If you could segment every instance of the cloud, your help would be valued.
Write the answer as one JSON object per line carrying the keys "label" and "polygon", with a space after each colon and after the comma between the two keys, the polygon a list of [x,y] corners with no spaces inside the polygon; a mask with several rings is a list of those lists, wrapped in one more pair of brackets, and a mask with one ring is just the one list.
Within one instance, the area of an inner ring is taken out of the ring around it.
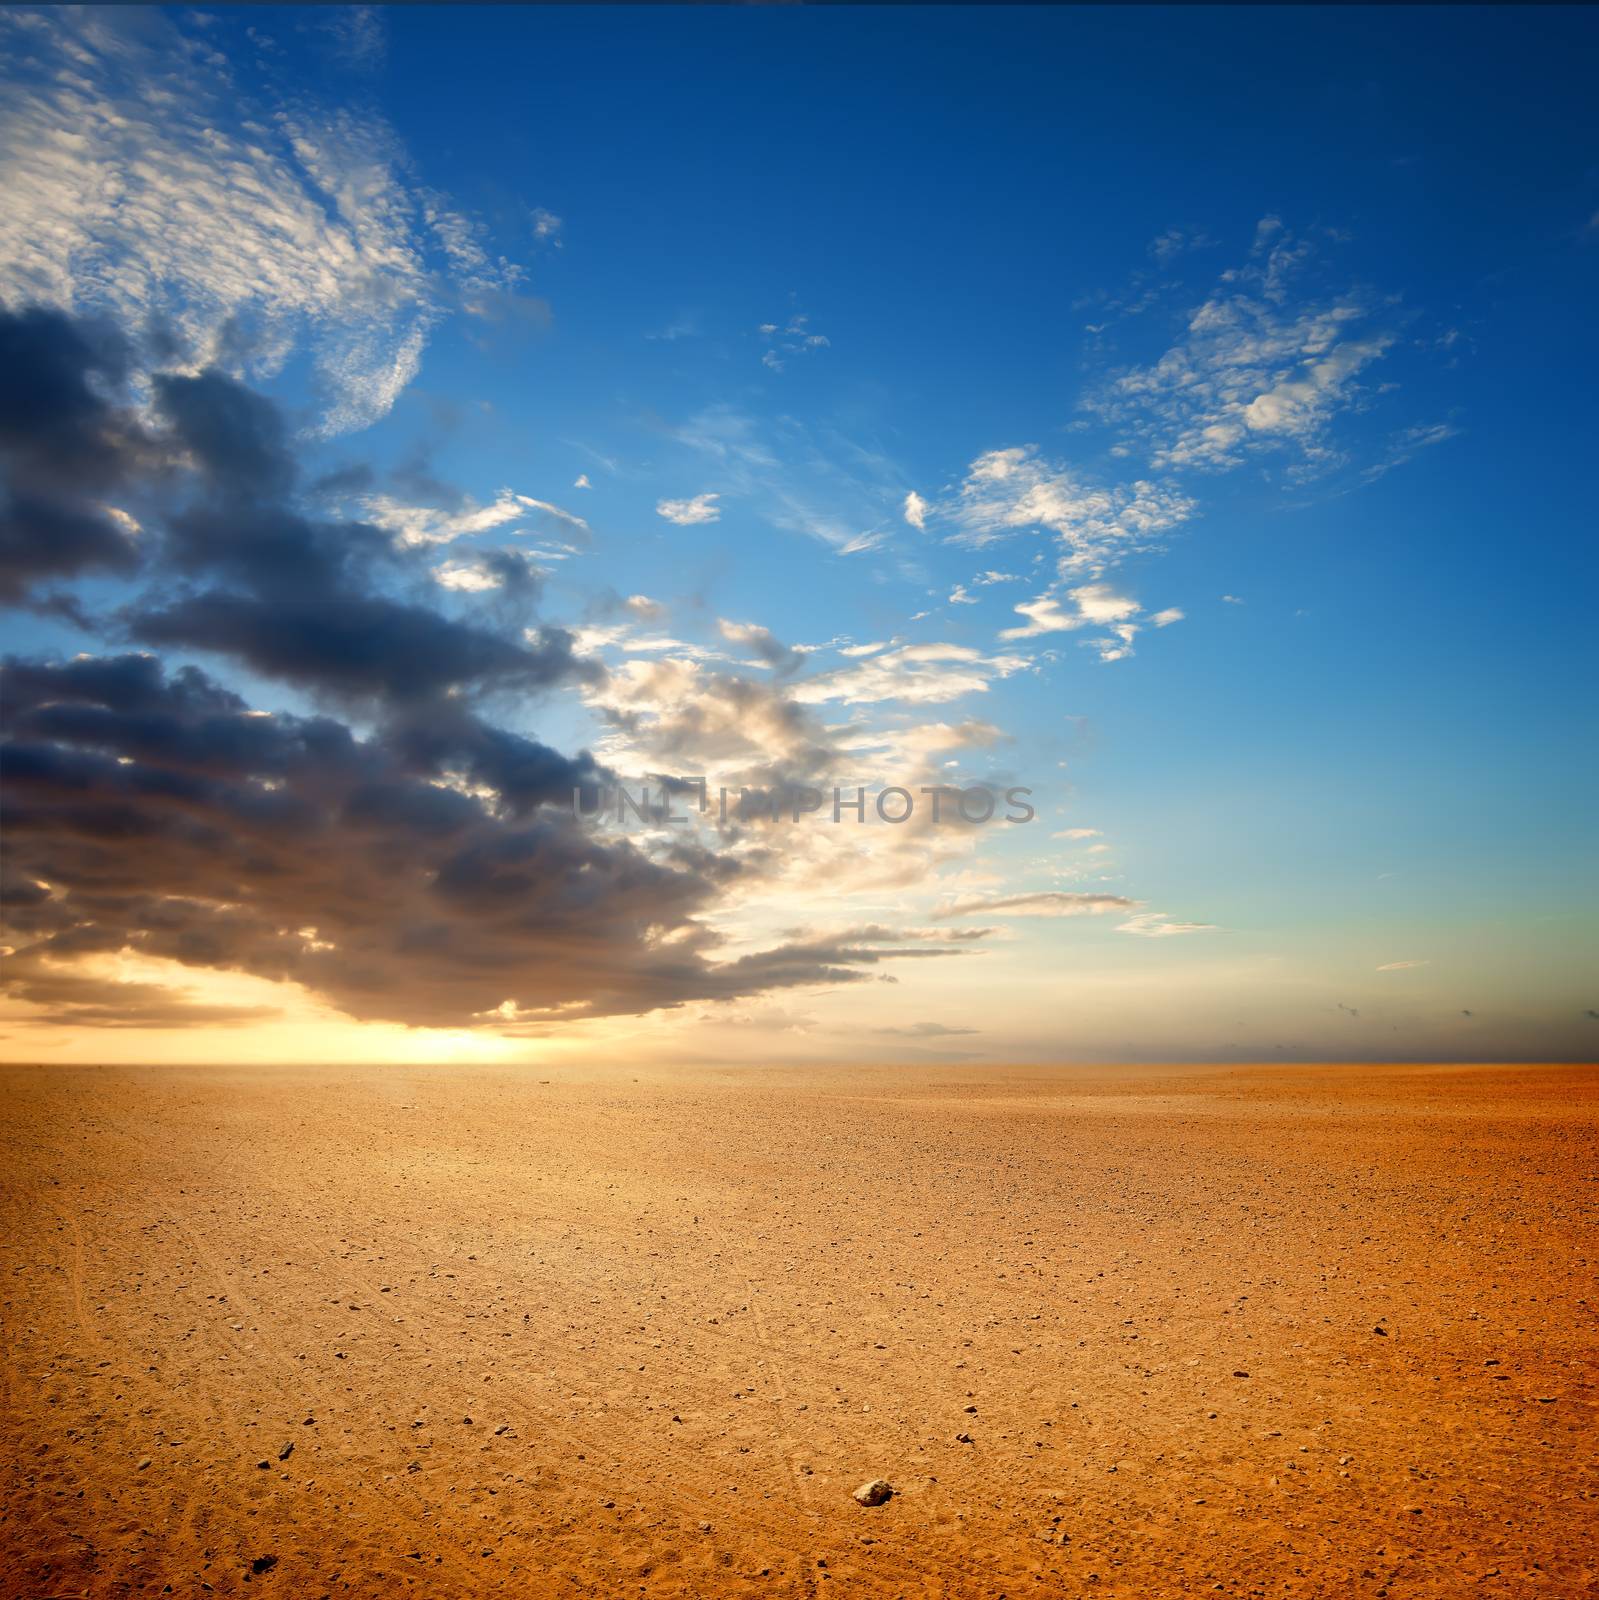
{"label": "cloud", "polygon": [[1430,961],[1425,959],[1419,960],[1404,960],[1386,963],[1378,966],[1375,970],[1381,972],[1408,970],[1424,967],[1430,965]]}
{"label": "cloud", "polygon": [[379,7],[368,5],[340,5],[331,7],[318,19],[330,38],[335,56],[345,65],[364,71],[375,70],[382,65],[387,51],[387,37],[384,19]]}
{"label": "cloud", "polygon": [[1159,263],[1163,265],[1190,251],[1214,246],[1217,242],[1199,229],[1188,230],[1174,227],[1167,230],[1149,244],[1149,254]]}
{"label": "cloud", "polygon": [[[193,665],[169,670],[146,653],[6,663],[1,694],[6,827],[1,862],[10,995],[50,1016],[100,1026],[211,1026],[255,1013],[210,1005],[179,986],[132,987],[100,973],[110,957],[294,983],[354,1018],[532,1032],[573,1021],[884,975],[889,962],[960,954],[967,932],[936,943],[915,933],[805,934],[731,956],[709,921],[739,884],[813,870],[746,842],[595,834],[567,811],[573,787],[596,789],[612,775],[594,754],[570,756],[486,717],[492,696],[513,689],[522,715],[546,687],[584,685],[635,746],[742,749],[751,768],[789,779],[836,764],[840,742],[777,686],[703,676],[682,662],[630,662],[614,676],[579,654],[565,629],[525,622],[539,576],[520,552],[484,550],[440,565],[401,529],[311,514],[280,410],[222,373],[158,374],[137,429],[85,375],[97,355],[84,330],[49,315],[0,330],[38,336],[12,340],[37,382],[32,431],[1,403],[8,505],[25,485],[123,498],[139,506],[139,590],[117,623],[136,639],[221,656],[359,716],[264,714]],[[786,673],[800,657],[753,624],[727,624],[733,637]],[[882,882],[928,875],[912,834],[873,865]],[[18,568],[37,574],[50,524],[21,523]],[[472,597],[466,617],[417,598]]]}
{"label": "cloud", "polygon": [[688,525],[716,522],[720,517],[720,508],[715,503],[719,498],[719,493],[705,492],[687,499],[676,500],[664,499],[657,503],[657,514],[674,524]]}
{"label": "cloud", "polygon": [[903,516],[906,523],[920,531],[925,530],[926,518],[929,509],[927,501],[913,489],[905,495],[903,506]]}
{"label": "cloud", "polygon": [[1367,468],[1363,475],[1364,482],[1372,482],[1398,467],[1406,464],[1423,450],[1457,437],[1461,430],[1448,422],[1408,427],[1393,436],[1383,459]]}
{"label": "cloud", "polygon": [[322,593],[243,593],[209,589],[166,604],[132,608],[128,620],[133,636],[145,643],[178,646],[230,657],[256,672],[342,701],[381,700],[409,702],[448,692],[547,688],[583,678],[588,670],[574,654],[572,636],[557,628],[543,629],[525,644],[478,625],[453,620],[425,607],[379,596],[337,591]]}
{"label": "cloud", "polygon": [[592,485],[586,473],[580,473],[573,483],[573,488],[591,489]]}
{"label": "cloud", "polygon": [[1180,525],[1194,513],[1194,501],[1170,486],[1142,480],[1108,487],[1092,484],[1070,469],[1044,460],[1031,445],[989,451],[972,462],[958,494],[937,506],[938,516],[954,528],[947,542],[979,549],[1028,529],[1045,529],[1059,536],[1062,571],[1101,568],[1148,547],[1160,535]]}
{"label": "cloud", "polygon": [[880,455],[824,427],[819,435],[787,415],[761,421],[732,407],[716,404],[671,430],[674,439],[715,462],[725,490],[740,496],[756,514],[777,527],[815,539],[840,556],[868,553],[888,543],[899,473]]}
{"label": "cloud", "polygon": [[903,1026],[889,1026],[877,1028],[873,1031],[881,1035],[924,1039],[950,1037],[976,1034],[981,1030],[964,1027],[954,1027],[930,1021],[925,1021]]}
{"label": "cloud", "polygon": [[1171,607],[1152,614],[1149,619],[1152,624],[1157,627],[1165,627],[1185,619],[1185,614],[1180,608]]}
{"label": "cloud", "polygon": [[798,670],[805,662],[805,651],[784,645],[764,626],[731,622],[724,619],[718,622],[719,631],[725,639],[753,650],[762,663],[781,675],[788,675]]}
{"label": "cloud", "polygon": [[447,562],[433,568],[433,575],[441,587],[466,592],[487,592],[499,587],[501,580],[480,562]]}
{"label": "cloud", "polygon": [[530,513],[547,515],[579,531],[587,533],[586,521],[552,504],[505,489],[486,507],[466,498],[460,506],[444,509],[435,506],[407,504],[385,494],[365,496],[360,503],[367,517],[378,526],[394,532],[405,545],[441,544],[504,527],[510,523],[527,519]]}
{"label": "cloud", "polygon": [[978,597],[972,596],[963,585],[955,585],[948,597],[947,603],[954,604],[974,605],[979,603]]}
{"label": "cloud", "polygon": [[97,573],[131,574],[141,561],[139,522],[115,501],[131,493],[143,474],[157,466],[165,452],[128,407],[109,398],[123,388],[128,370],[124,341],[108,331],[84,328],[59,313],[34,308],[16,314],[0,308],[0,466],[5,476],[0,498],[0,602],[16,604],[32,596],[41,583]]}
{"label": "cloud", "polygon": [[362,427],[384,414],[418,370],[425,342],[455,295],[514,294],[519,271],[487,257],[470,222],[445,216],[407,177],[407,159],[390,129],[371,113],[252,96],[235,63],[225,62],[201,32],[186,34],[163,14],[108,8],[9,10],[0,19],[0,59],[6,63],[0,145],[8,202],[0,216],[0,299],[111,313],[124,327],[154,330],[196,370],[210,365],[265,375],[278,371],[298,344],[307,348],[325,395],[321,427],[330,434]]}
{"label": "cloud", "polygon": [[1083,827],[1077,827],[1059,831],[1051,835],[1051,838],[1078,841],[1101,837],[1101,830]]}
{"label": "cloud", "polygon": [[[1138,603],[1114,591],[1108,584],[1098,583],[1073,587],[1066,596],[1073,609],[1065,611],[1061,598],[1048,594],[1018,605],[1013,609],[1029,619],[1025,625],[1001,631],[1002,640],[1022,640],[1050,633],[1100,627],[1108,630],[1105,634],[1087,641],[1105,662],[1125,659],[1133,654],[1133,644],[1140,627]],[[1183,613],[1166,611],[1150,619],[1160,627],[1179,619]]]}
{"label": "cloud", "polygon": [[[5,976],[12,995],[81,1022],[126,1021],[128,996],[61,988],[62,973],[84,958],[118,952],[300,984],[349,1015],[425,1025],[462,1025],[500,1011],[518,1020],[636,1012],[802,984],[849,982],[890,960],[948,953],[922,943],[806,938],[718,963],[713,936],[696,920],[739,866],[700,850],[654,860],[624,838],[593,835],[562,810],[574,784],[594,784],[604,775],[586,755],[572,760],[446,703],[421,708],[365,738],[331,719],[260,715],[194,667],[167,674],[151,657],[127,656],[61,663],[8,662],[5,671],[7,825],[7,938],[16,947]],[[184,1018],[159,995],[139,995],[145,1022],[170,1026]],[[212,1024],[218,1014],[200,1007],[187,1020]]]}
{"label": "cloud", "polygon": [[1172,937],[1217,930],[1216,925],[1174,921],[1165,913],[1144,912],[1133,915],[1126,922],[1119,924],[1115,931],[1144,937],[1157,938]]}
{"label": "cloud", "polygon": [[827,348],[831,342],[826,336],[810,331],[808,315],[795,314],[782,324],[771,322],[761,324],[758,331],[766,346],[761,359],[763,365],[773,372],[782,372],[790,359]]}
{"label": "cloud", "polygon": [[1089,401],[1106,420],[1123,423],[1146,446],[1156,469],[1217,471],[1237,467],[1251,454],[1288,447],[1298,455],[1297,476],[1336,464],[1340,457],[1326,437],[1333,417],[1361,402],[1359,376],[1391,348],[1396,335],[1379,320],[1385,308],[1354,291],[1318,300],[1294,301],[1291,288],[1312,253],[1309,241],[1290,235],[1277,218],[1263,219],[1249,261],[1223,274],[1211,294],[1189,316],[1183,338],[1150,366],[1125,370]]}
{"label": "cloud", "polygon": [[1059,917],[1094,915],[1134,911],[1140,903],[1124,896],[1105,893],[1073,892],[1052,890],[1031,892],[1007,896],[968,899],[949,906],[936,913],[940,917],[952,917],[977,913],[1004,916]]}
{"label": "cloud", "polygon": [[926,704],[948,702],[967,693],[984,692],[993,679],[1006,677],[1027,667],[1025,658],[1007,655],[986,656],[974,648],[950,644],[908,645],[862,659],[859,664],[800,681],[792,689],[793,698],[802,705],[834,701],[857,703],[891,700]]}
{"label": "cloud", "polygon": [[[4,452],[4,567],[13,590],[62,568],[62,518],[90,514],[81,496],[115,494],[137,504],[150,529],[138,536],[137,564],[153,585],[122,608],[120,623],[133,638],[229,656],[255,670],[341,701],[410,701],[439,693],[476,694],[503,688],[533,689],[592,678],[597,669],[576,659],[565,632],[455,619],[392,590],[431,578],[404,539],[370,522],[329,520],[304,513],[286,423],[274,405],[221,373],[153,375],[147,417],[136,434],[122,412],[86,387],[86,337],[55,312],[0,316],[0,342],[20,358],[7,375],[25,388],[9,401],[0,382],[0,446]],[[73,546],[72,570],[133,565],[125,510],[103,516],[103,537],[116,537],[127,554]],[[537,574],[520,555],[484,553],[481,565],[526,603],[537,597]]]}

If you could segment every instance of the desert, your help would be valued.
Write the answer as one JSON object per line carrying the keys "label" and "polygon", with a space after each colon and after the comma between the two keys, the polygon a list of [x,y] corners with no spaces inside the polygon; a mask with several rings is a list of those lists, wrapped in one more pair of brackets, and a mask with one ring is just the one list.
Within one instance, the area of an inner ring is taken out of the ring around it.
{"label": "desert", "polygon": [[[737,1596],[1577,1596],[1599,1590],[1594,1544],[1594,1068],[1473,1066],[644,1068],[566,1066],[9,1068],[4,1073],[4,1594],[21,1597],[145,1594]],[[878,1478],[893,1492],[878,1504],[855,1497]]]}

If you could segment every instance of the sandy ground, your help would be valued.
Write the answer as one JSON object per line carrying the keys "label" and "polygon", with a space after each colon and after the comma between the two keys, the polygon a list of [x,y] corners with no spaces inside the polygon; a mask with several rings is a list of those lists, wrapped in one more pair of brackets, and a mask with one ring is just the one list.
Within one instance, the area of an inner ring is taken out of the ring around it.
{"label": "sandy ground", "polygon": [[[159,1594],[737,1596],[1573,1596],[1599,1593],[1594,1221],[1599,1070],[1564,1068],[976,1069],[589,1071],[452,1068],[0,1070],[5,1417],[0,1447],[0,1585],[7,1596]],[[896,1489],[888,1505],[863,1510],[850,1491],[879,1474]]]}

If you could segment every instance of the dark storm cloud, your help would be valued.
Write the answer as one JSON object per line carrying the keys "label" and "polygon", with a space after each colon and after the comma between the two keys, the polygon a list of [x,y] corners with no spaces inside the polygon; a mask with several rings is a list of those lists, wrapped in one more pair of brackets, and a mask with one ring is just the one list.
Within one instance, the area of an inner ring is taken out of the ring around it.
{"label": "dark storm cloud", "polygon": [[197,469],[198,494],[167,520],[168,569],[183,579],[213,578],[224,585],[147,601],[126,613],[127,626],[139,641],[230,655],[259,673],[338,700],[409,703],[450,692],[546,689],[567,681],[592,681],[601,669],[574,656],[571,637],[556,627],[525,634],[505,610],[505,603],[537,599],[538,573],[516,552],[488,553],[483,559],[503,590],[499,609],[481,606],[470,622],[384,589],[389,582],[420,582],[417,553],[396,546],[390,533],[362,521],[320,519],[302,514],[291,499],[297,476],[281,414],[270,403],[219,373],[157,380],[157,407],[175,442]]}
{"label": "dark storm cloud", "polygon": [[[364,522],[307,516],[297,502],[299,474],[286,421],[275,404],[220,372],[154,376],[148,425],[115,401],[127,377],[127,351],[115,336],[51,311],[0,312],[0,600],[70,610],[71,597],[40,594],[38,584],[97,572],[148,573],[155,587],[122,613],[134,639],[230,656],[258,672],[341,701],[404,702],[447,693],[545,689],[565,681],[594,681],[602,669],[575,657],[570,636],[555,627],[524,634],[522,613],[538,598],[539,574],[517,551],[489,553],[482,562],[500,582],[497,607],[480,606],[470,618],[447,615],[417,596],[434,592],[422,553],[397,546],[392,534]],[[153,523],[151,533],[137,538],[126,500]]]}
{"label": "dark storm cloud", "polygon": [[74,595],[42,595],[34,585],[106,570],[135,576],[144,587],[115,613],[116,627],[139,642],[228,658],[339,710],[342,715],[262,715],[204,671],[133,653],[60,662],[8,660],[0,684],[0,773],[7,795],[0,847],[7,988],[62,1021],[109,1026],[213,1025],[254,1019],[258,1008],[190,1004],[181,987],[96,981],[81,962],[122,952],[299,983],[353,1017],[458,1027],[484,1021],[532,1032],[559,1019],[644,1011],[800,984],[854,982],[890,958],[951,953],[876,937],[794,938],[779,948],[718,964],[715,938],[698,919],[759,857],[722,855],[686,839],[646,848],[586,829],[567,809],[573,790],[612,781],[587,752],[571,757],[486,719],[486,703],[513,690],[525,705],[541,692],[605,676],[560,627],[529,625],[541,573],[517,551],[472,553],[498,587],[446,601],[430,575],[431,555],[364,521],[318,516],[306,501],[287,423],[275,405],[220,372],[152,377],[145,422],[116,400],[127,374],[118,342],[55,313],[0,314],[1,599],[73,610]]}
{"label": "dark storm cloud", "polygon": [[519,641],[414,604],[350,593],[259,595],[206,591],[161,609],[131,612],[128,622],[136,638],[148,643],[185,646],[231,656],[262,674],[342,699],[411,702],[459,687],[540,689],[593,676],[598,670],[574,656],[571,636],[559,629],[542,629],[532,642]]}
{"label": "dark storm cloud", "polygon": [[17,313],[0,310],[0,603],[29,602],[39,581],[69,579],[93,572],[131,573],[138,564],[139,548],[130,526],[103,501],[155,467],[158,452],[128,412],[108,398],[123,383],[126,356],[120,342],[109,332],[82,325],[59,313],[35,309]]}
{"label": "dark storm cloud", "polygon": [[[461,705],[411,708],[366,738],[328,717],[254,716],[239,698],[192,667],[169,675],[144,656],[54,664],[8,662],[0,679],[7,735],[0,762],[8,796],[3,860],[9,988],[76,1021],[171,1026],[184,1016],[180,998],[82,984],[74,959],[122,951],[302,983],[351,1016],[419,1024],[466,1026],[505,1005],[513,1026],[744,996],[774,987],[854,981],[889,959],[949,953],[926,945],[903,947],[877,927],[832,939],[796,938],[778,948],[717,965],[712,938],[697,921],[740,868],[692,845],[655,860],[625,838],[590,832],[558,807],[575,786],[608,776],[586,754],[571,760],[534,741],[492,726]],[[225,1021],[213,1008],[195,1007],[195,1023]]]}
{"label": "dark storm cloud", "polygon": [[213,371],[194,376],[159,375],[154,382],[157,408],[210,486],[229,499],[282,496],[292,487],[297,473],[288,445],[288,430],[277,408],[268,400],[222,374]]}

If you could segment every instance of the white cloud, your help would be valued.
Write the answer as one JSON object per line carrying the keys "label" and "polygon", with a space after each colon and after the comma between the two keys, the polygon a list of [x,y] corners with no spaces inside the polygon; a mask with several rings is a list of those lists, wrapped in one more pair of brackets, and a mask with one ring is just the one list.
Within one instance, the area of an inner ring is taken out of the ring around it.
{"label": "white cloud", "polygon": [[587,533],[589,526],[584,518],[550,502],[519,494],[514,497],[524,507],[547,515],[565,523],[576,531]]}
{"label": "white cloud", "polygon": [[925,530],[925,520],[929,508],[926,500],[917,491],[912,490],[906,493],[903,504],[903,519],[911,526],[919,530]]}
{"label": "white cloud", "polygon": [[1065,611],[1059,598],[1048,594],[1017,605],[1014,609],[1029,620],[1025,625],[1002,630],[1000,638],[1006,640],[1022,640],[1054,632],[1072,631],[1093,626],[1109,629],[1105,635],[1089,642],[1096,648],[1104,661],[1120,660],[1130,655],[1139,624],[1132,620],[1140,614],[1137,602],[1116,593],[1106,583],[1080,585],[1067,595],[1074,609]]}
{"label": "white cloud", "polygon": [[1430,960],[1404,960],[1387,963],[1379,966],[1375,969],[1379,972],[1409,970],[1424,967],[1430,965]]}
{"label": "white cloud", "polygon": [[588,524],[581,518],[551,503],[505,489],[486,507],[467,498],[463,505],[452,510],[407,504],[385,494],[364,496],[359,504],[370,521],[396,534],[401,543],[411,546],[446,543],[527,519],[529,512],[555,518],[580,532],[587,532]]}
{"label": "white cloud", "polygon": [[979,603],[978,597],[972,596],[963,585],[956,585],[948,596],[948,603],[955,604],[975,605]]}
{"label": "white cloud", "polygon": [[970,647],[948,644],[927,644],[902,647],[864,659],[858,664],[794,683],[790,692],[796,703],[813,704],[831,701],[858,703],[895,700],[911,703],[943,703],[972,692],[985,692],[993,679],[1005,677],[1028,666],[1025,658],[1005,655],[985,656]]}
{"label": "white cloud", "polygon": [[1072,631],[1084,625],[1084,620],[1080,615],[1063,611],[1057,598],[1046,595],[1016,605],[1015,611],[1029,619],[1026,625],[1003,630],[999,636],[1003,639],[1023,639],[1051,632]]}
{"label": "white cloud", "polygon": [[1106,584],[1091,584],[1071,590],[1071,598],[1077,603],[1081,616],[1088,622],[1102,624],[1115,623],[1136,615],[1139,609],[1137,603],[1124,596],[1117,595]]}
{"label": "white cloud", "polygon": [[1164,938],[1217,930],[1216,925],[1173,921],[1166,913],[1142,912],[1134,915],[1116,928],[1118,932],[1153,938]]}
{"label": "white cloud", "polygon": [[1165,627],[1185,619],[1185,614],[1180,608],[1171,607],[1152,614],[1149,619],[1152,624],[1157,627]]}
{"label": "white cloud", "polygon": [[1051,890],[1031,892],[1007,896],[967,899],[941,909],[935,914],[940,918],[980,913],[990,915],[1039,917],[1089,916],[1132,911],[1139,903],[1122,895]]}
{"label": "white cloud", "polygon": [[1242,598],[1229,593],[1221,596],[1222,602],[1235,605],[1242,605],[1246,603]]}
{"label": "white cloud", "polygon": [[471,562],[451,561],[432,568],[434,578],[442,587],[465,592],[486,592],[502,587],[502,578],[486,566]]}
{"label": "white cloud", "polygon": [[769,322],[759,325],[758,332],[768,345],[762,356],[762,364],[776,373],[785,370],[788,358],[813,352],[828,347],[831,342],[826,336],[810,331],[808,315],[795,314],[784,324]]}
{"label": "white cloud", "polygon": [[1051,838],[1077,841],[1096,838],[1100,837],[1101,830],[1083,827],[1062,830],[1052,834]]}
{"label": "white cloud", "polygon": [[658,515],[675,524],[688,525],[716,522],[720,517],[720,508],[715,503],[719,498],[719,493],[705,492],[687,499],[676,500],[666,499],[659,501],[656,508]]}
{"label": "white cloud", "polygon": [[1380,307],[1354,291],[1318,302],[1292,303],[1290,286],[1311,253],[1309,242],[1290,236],[1275,217],[1261,222],[1249,262],[1224,274],[1211,294],[1189,317],[1184,337],[1151,366],[1125,371],[1097,397],[1093,405],[1104,417],[1126,424],[1147,446],[1157,468],[1218,470],[1238,466],[1249,453],[1274,446],[1291,445],[1301,457],[1299,474],[1335,463],[1340,458],[1325,437],[1334,415],[1360,402],[1359,375],[1394,344],[1394,333],[1375,324]]}
{"label": "white cloud", "polygon": [[1065,467],[1044,461],[1030,445],[989,451],[972,462],[958,495],[938,507],[939,514],[956,527],[948,542],[978,549],[1027,529],[1045,528],[1059,536],[1063,571],[1102,567],[1147,546],[1156,536],[1182,523],[1194,512],[1194,502],[1171,487],[1144,481],[1107,487],[1090,484]]}
{"label": "white cloud", "polygon": [[593,487],[586,473],[582,473],[574,480],[573,488],[589,489]]}
{"label": "white cloud", "polygon": [[636,594],[627,598],[624,602],[625,607],[635,615],[646,620],[656,620],[665,614],[666,608],[662,603],[642,594]]}
{"label": "white cloud", "polygon": [[472,223],[446,215],[407,177],[407,159],[387,125],[371,114],[293,103],[253,103],[231,67],[198,33],[191,38],[157,12],[59,8],[0,13],[1,159],[8,201],[0,211],[0,297],[109,312],[130,327],[159,322],[176,332],[189,362],[270,377],[302,343],[326,392],[322,431],[333,434],[365,426],[385,413],[418,370],[428,333],[446,310],[438,289],[492,285],[503,298],[521,274],[483,252]]}

